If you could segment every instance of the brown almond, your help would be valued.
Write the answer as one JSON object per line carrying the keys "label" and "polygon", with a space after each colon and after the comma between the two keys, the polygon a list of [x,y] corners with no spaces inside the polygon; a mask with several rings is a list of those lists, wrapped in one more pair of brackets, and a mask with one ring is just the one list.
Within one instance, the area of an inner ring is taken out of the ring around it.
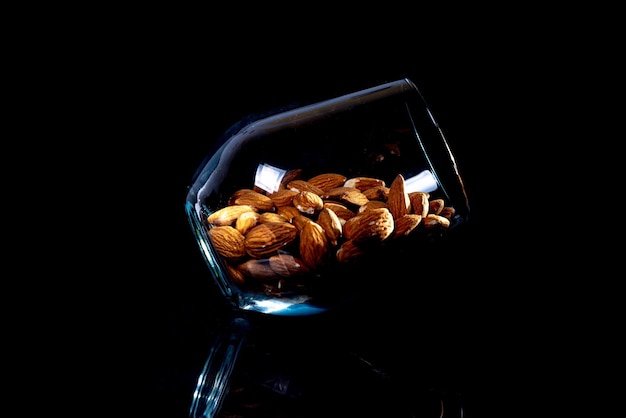
{"label": "brown almond", "polygon": [[253,207],[249,205],[230,205],[222,208],[214,212],[208,216],[207,220],[210,224],[220,226],[228,225],[232,225],[241,214],[245,212],[252,211],[256,211]]}
{"label": "brown almond", "polygon": [[229,205],[250,205],[258,211],[274,211],[274,203],[272,199],[266,195],[251,189],[240,189],[231,195],[228,202]]}
{"label": "brown almond", "polygon": [[288,222],[287,218],[281,214],[270,212],[264,212],[259,215],[258,220],[259,223],[284,222]]}
{"label": "brown almond", "polygon": [[292,222],[292,221],[295,216],[302,215],[300,211],[296,208],[293,206],[279,206],[276,213],[286,218],[288,222]]}
{"label": "brown almond", "polygon": [[328,199],[338,200],[342,202],[357,206],[361,206],[370,200],[359,190],[353,187],[340,186],[327,191],[324,197]]}
{"label": "brown almond", "polygon": [[317,194],[311,191],[303,190],[294,197],[292,202],[293,206],[297,208],[301,212],[310,215],[316,214],[323,209],[323,199]]}
{"label": "brown almond", "polygon": [[306,216],[301,213],[299,213],[299,214],[293,217],[291,221],[292,224],[297,228],[298,232],[301,232],[305,225],[313,221],[312,219]]}
{"label": "brown almond", "polygon": [[442,216],[433,214],[429,214],[423,218],[424,228],[427,229],[447,229],[450,225],[450,220]]}
{"label": "brown almond", "polygon": [[287,171],[281,180],[281,186],[288,189],[287,185],[292,181],[297,179],[301,179],[302,175],[302,169],[292,169]]}
{"label": "brown almond", "polygon": [[219,254],[228,259],[238,259],[246,254],[244,241],[244,237],[238,230],[231,226],[216,226],[209,229],[208,233],[215,249]]}
{"label": "brown almond", "polygon": [[394,219],[398,219],[406,214],[410,213],[411,205],[410,199],[405,187],[405,182],[404,177],[400,174],[398,174],[389,187],[389,194],[387,202],[390,211]]}
{"label": "brown almond", "polygon": [[365,251],[351,240],[346,240],[348,241],[343,242],[339,248],[336,252],[336,260],[341,263],[353,262],[357,260],[366,253]]}
{"label": "brown almond", "polygon": [[346,239],[352,239],[355,243],[370,242],[379,242],[384,240],[392,234],[394,229],[394,220],[389,209],[385,208],[379,208],[362,212],[353,217],[345,222],[343,226],[343,234]]}
{"label": "brown almond", "polygon": [[298,179],[291,181],[287,184],[287,188],[293,191],[299,192],[306,191],[314,193],[321,197],[325,192],[320,188],[304,180]]}
{"label": "brown almond", "polygon": [[237,266],[237,269],[242,272],[245,276],[264,281],[271,280],[278,278],[279,276],[271,267],[268,259],[250,259],[242,263]]}
{"label": "brown almond", "polygon": [[327,191],[333,188],[338,187],[343,185],[346,180],[346,176],[341,174],[333,173],[323,173],[325,174],[320,174],[308,179],[308,183],[318,187],[324,191]]}
{"label": "brown almond", "polygon": [[362,212],[368,210],[379,208],[384,208],[388,207],[387,203],[382,201],[376,200],[372,200],[374,201],[369,201],[365,204],[359,207],[357,212]]}
{"label": "brown almond", "polygon": [[413,192],[409,194],[411,204],[411,209],[412,213],[420,215],[424,217],[428,214],[429,208],[429,193],[425,192]]}
{"label": "brown almond", "polygon": [[440,215],[450,220],[453,218],[456,212],[454,208],[454,207],[449,206],[445,206],[442,210],[439,215]]}
{"label": "brown almond", "polygon": [[275,222],[271,223],[264,223],[254,226],[245,236],[244,242],[246,251],[251,257],[258,258],[262,258],[273,254],[278,250],[292,243],[297,238],[297,230],[295,226],[287,222]]}
{"label": "brown almond", "polygon": [[354,177],[347,180],[342,186],[355,188],[360,191],[364,191],[373,187],[384,186],[386,185],[384,181],[380,179],[360,176],[361,177]]}
{"label": "brown almond", "polygon": [[342,234],[342,225],[341,221],[334,211],[328,208],[323,208],[319,214],[317,220],[318,224],[323,228],[326,235],[329,241],[332,246],[336,246],[338,244],[338,240]]}
{"label": "brown almond", "polygon": [[294,196],[298,194],[298,192],[293,190],[287,189],[280,189],[273,193],[268,196],[273,202],[274,206],[278,207],[287,206],[291,205]]}
{"label": "brown almond", "polygon": [[242,271],[238,269],[234,266],[230,264],[227,264],[226,267],[227,272],[228,272],[232,279],[235,284],[241,285],[245,284],[245,276]]}
{"label": "brown almond", "polygon": [[329,243],[323,228],[316,222],[312,221],[305,224],[300,234],[299,245],[300,256],[303,262],[311,269],[316,269],[324,263],[324,259],[329,249]]}
{"label": "brown almond", "polygon": [[394,220],[394,226],[393,239],[401,236],[406,236],[410,234],[421,223],[422,219],[422,215],[412,214],[407,214]]}
{"label": "brown almond", "polygon": [[433,199],[429,201],[429,213],[433,213],[434,214],[439,215],[445,206],[445,203],[443,199]]}
{"label": "brown almond", "polygon": [[377,187],[372,187],[362,191],[363,194],[370,200],[374,200],[387,201],[389,192],[389,187],[383,186],[375,186]]}
{"label": "brown almond", "polygon": [[308,273],[310,270],[301,259],[290,254],[279,252],[279,254],[269,257],[269,265],[275,273],[282,277],[286,277],[299,276]]}
{"label": "brown almond", "polygon": [[251,228],[257,224],[260,216],[257,212],[249,211],[250,212],[245,212],[240,215],[235,222],[235,228],[244,236]]}
{"label": "brown almond", "polygon": [[351,218],[357,213],[347,207],[346,204],[338,202],[326,200],[324,203],[324,207],[333,210],[338,217],[344,221]]}

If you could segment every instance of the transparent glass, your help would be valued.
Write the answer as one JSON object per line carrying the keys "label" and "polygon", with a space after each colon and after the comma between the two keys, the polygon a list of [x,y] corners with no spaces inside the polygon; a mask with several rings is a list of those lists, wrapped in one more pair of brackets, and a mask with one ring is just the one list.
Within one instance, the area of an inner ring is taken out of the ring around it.
{"label": "transparent glass", "polygon": [[[326,100],[243,120],[226,132],[214,152],[209,153],[191,182],[186,200],[186,210],[190,224],[212,277],[223,296],[229,300],[235,312],[285,316],[311,316],[347,306],[362,294],[375,291],[381,277],[410,276],[415,257],[422,250],[443,240],[469,218],[469,206],[464,184],[451,149],[424,98],[412,80],[401,79]],[[215,344],[199,379],[192,406],[191,417],[213,417],[228,389],[228,380],[245,336],[244,315],[238,315],[227,335]],[[394,292],[381,292],[380,298],[393,298],[409,289],[396,288]]]}

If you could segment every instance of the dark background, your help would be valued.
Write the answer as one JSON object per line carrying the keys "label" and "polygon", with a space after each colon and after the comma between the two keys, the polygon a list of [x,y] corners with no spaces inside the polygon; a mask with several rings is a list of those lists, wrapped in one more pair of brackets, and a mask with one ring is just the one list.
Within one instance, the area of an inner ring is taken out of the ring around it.
{"label": "dark background", "polygon": [[[244,13],[236,7],[221,14],[160,10],[87,14],[84,19],[29,33],[28,48],[19,49],[14,65],[19,78],[15,107],[24,159],[12,182],[28,217],[14,238],[12,247],[25,252],[32,261],[20,261],[7,310],[9,417],[39,416],[46,411],[82,416],[186,417],[196,379],[216,334],[228,321],[230,313],[215,289],[183,212],[186,188],[213,141],[243,117],[295,102],[323,99],[408,76],[422,91],[453,149],[466,184],[472,210],[471,220],[454,245],[458,253],[437,291],[420,306],[368,311],[358,315],[283,325],[260,320],[235,375],[238,392],[229,400],[228,411],[243,416],[432,416],[432,401],[440,395],[463,400],[466,417],[508,416],[525,411],[560,411],[570,401],[562,383],[594,369],[581,359],[579,345],[607,337],[592,319],[599,296],[584,282],[575,285],[571,278],[584,259],[568,227],[579,218],[554,202],[580,202],[571,189],[571,173],[561,165],[573,157],[564,150],[582,121],[569,108],[579,97],[565,73],[578,66],[582,55],[602,56],[575,23],[553,31],[557,16],[503,13],[494,18],[484,10],[376,10],[342,14],[333,9],[305,9],[287,17],[266,9]],[[259,377],[274,373],[289,377],[299,397],[280,396],[259,386]],[[601,304],[602,320],[610,316],[614,304]],[[399,289],[384,281],[380,291],[392,295]],[[578,77],[579,84],[594,85],[588,78]]]}

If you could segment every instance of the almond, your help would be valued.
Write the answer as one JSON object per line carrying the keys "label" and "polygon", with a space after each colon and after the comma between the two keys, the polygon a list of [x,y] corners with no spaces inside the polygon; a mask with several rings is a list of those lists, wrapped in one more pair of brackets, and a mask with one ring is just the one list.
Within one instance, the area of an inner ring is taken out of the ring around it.
{"label": "almond", "polygon": [[385,182],[380,179],[368,177],[364,177],[354,177],[347,180],[344,184],[345,187],[350,187],[358,189],[359,191],[363,191],[372,188],[372,187],[385,186]]}
{"label": "almond", "polygon": [[321,197],[317,194],[311,191],[303,190],[294,197],[292,202],[295,207],[301,212],[307,214],[312,215],[319,212],[323,207],[324,202]]}
{"label": "almond", "polygon": [[270,263],[268,259],[250,259],[238,265],[237,268],[240,271],[246,276],[259,280],[263,280],[263,281],[275,279],[278,277],[277,273],[271,268]]}
{"label": "almond", "polygon": [[236,220],[242,213],[256,210],[250,205],[232,205],[230,206],[226,206],[214,212],[208,216],[207,220],[210,224],[220,226],[228,225],[232,225]]}
{"label": "almond", "polygon": [[250,212],[245,212],[240,215],[235,222],[235,228],[244,236],[251,228],[257,224],[260,217],[259,213],[252,211],[248,211]]}
{"label": "almond", "polygon": [[324,196],[325,198],[337,200],[357,206],[361,206],[370,200],[359,190],[353,187],[340,186],[329,190]]}
{"label": "almond", "polygon": [[292,205],[292,201],[294,196],[298,194],[298,192],[293,190],[285,189],[280,189],[273,193],[268,196],[273,202],[274,206],[279,207]]}
{"label": "almond", "polygon": [[402,236],[407,236],[421,223],[422,219],[422,215],[412,214],[407,214],[394,220],[394,228],[393,237],[396,238]]}
{"label": "almond", "polygon": [[246,251],[252,258],[262,258],[274,254],[277,250],[286,246],[293,242],[297,236],[297,230],[295,226],[287,222],[272,222],[259,224],[250,229],[246,235],[244,242]]}
{"label": "almond", "polygon": [[450,225],[450,220],[442,216],[433,214],[429,214],[423,218],[424,228],[427,229],[447,229]]}
{"label": "almond", "polygon": [[329,243],[323,228],[316,222],[312,221],[305,224],[300,234],[299,247],[300,255],[304,263],[311,269],[316,269],[322,265],[329,248]]}
{"label": "almond", "polygon": [[346,176],[341,174],[333,173],[325,173],[313,177],[307,180],[309,184],[311,184],[318,187],[324,191],[327,191],[333,188],[338,187],[343,185],[346,180]]}
{"label": "almond", "polygon": [[291,223],[297,228],[298,232],[301,232],[305,225],[313,221],[312,219],[300,213],[298,215],[293,217]]}
{"label": "almond", "polygon": [[324,207],[333,210],[338,217],[344,221],[351,218],[357,213],[348,208],[345,204],[337,202],[326,200],[324,203]]}
{"label": "almond", "polygon": [[231,205],[247,205],[252,206],[255,210],[260,211],[274,211],[274,204],[273,200],[269,197],[254,190],[250,189],[240,189],[233,194],[229,199],[228,204]]}
{"label": "almond", "polygon": [[385,186],[375,186],[377,187],[372,187],[362,191],[363,194],[370,200],[375,200],[386,201],[388,198],[389,188]]}
{"label": "almond", "polygon": [[302,169],[291,169],[293,170],[288,170],[283,177],[281,181],[281,186],[285,188],[289,188],[287,186],[290,182],[294,180],[301,179],[302,175]]}
{"label": "almond", "polygon": [[384,208],[388,207],[387,203],[379,200],[372,200],[361,206],[359,208],[357,212],[359,213],[368,210],[379,208]]}
{"label": "almond", "polygon": [[288,222],[287,218],[281,214],[270,212],[265,212],[261,214],[260,214],[258,218],[258,222],[261,223],[282,222]]}
{"label": "almond", "polygon": [[288,222],[292,222],[293,218],[296,216],[301,215],[301,213],[298,209],[293,206],[279,206],[277,209],[277,214],[278,214],[286,218]]}
{"label": "almond", "polygon": [[217,226],[212,228],[208,232],[211,240],[215,249],[219,254],[228,259],[238,259],[246,254],[244,241],[244,237],[238,230],[231,226]]}
{"label": "almond", "polygon": [[412,213],[420,215],[424,217],[428,214],[429,208],[429,193],[425,192],[413,192],[409,194],[409,198],[411,203],[411,209]]}
{"label": "almond", "polygon": [[320,188],[301,179],[291,181],[287,184],[287,188],[293,191],[300,192],[305,191],[312,192],[320,196],[324,195],[324,191]]}
{"label": "almond", "polygon": [[336,260],[341,263],[353,262],[365,254],[365,251],[351,240],[346,240],[348,241],[343,242],[339,248],[336,253]]}
{"label": "almond", "polygon": [[245,284],[245,276],[242,271],[241,271],[234,266],[230,264],[226,264],[226,269],[234,282],[239,285],[241,285]]}
{"label": "almond", "polygon": [[453,218],[456,212],[454,208],[449,206],[445,206],[442,210],[439,215],[444,217],[450,220]]}
{"label": "almond", "polygon": [[280,276],[287,277],[298,276],[309,272],[309,269],[302,260],[290,254],[279,252],[279,254],[269,257],[269,264],[272,270]]}
{"label": "almond", "polygon": [[443,209],[445,205],[444,200],[442,199],[434,199],[429,201],[429,213],[433,213],[434,214],[439,215]]}
{"label": "almond", "polygon": [[352,240],[356,243],[367,242],[379,242],[384,240],[390,236],[394,229],[394,220],[389,209],[385,208],[379,208],[362,212],[353,217],[345,222],[343,226],[343,234],[346,239]]}
{"label": "almond", "polygon": [[409,196],[405,188],[405,182],[404,177],[399,173],[394,179],[389,188],[389,194],[387,202],[390,211],[394,219],[398,219],[406,214],[410,213],[411,203]]}
{"label": "almond", "polygon": [[323,228],[326,235],[331,245],[336,246],[339,238],[342,234],[342,225],[341,221],[334,211],[328,208],[323,208],[319,214],[317,220],[318,224]]}

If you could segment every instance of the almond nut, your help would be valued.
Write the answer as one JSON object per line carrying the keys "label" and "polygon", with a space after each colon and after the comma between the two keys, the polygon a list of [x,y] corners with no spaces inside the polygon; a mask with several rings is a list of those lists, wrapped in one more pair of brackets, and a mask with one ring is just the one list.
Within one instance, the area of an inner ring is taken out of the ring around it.
{"label": "almond nut", "polygon": [[246,254],[244,241],[244,237],[238,230],[231,226],[217,226],[212,228],[208,232],[211,240],[215,249],[219,254],[228,259],[238,259]]}
{"label": "almond nut", "polygon": [[279,249],[291,244],[295,240],[298,233],[297,228],[288,222],[271,222],[257,225],[250,230],[245,236],[244,244],[247,252],[251,257],[260,258],[272,255]]}
{"label": "almond nut", "polygon": [[355,243],[370,242],[379,242],[384,240],[392,234],[394,229],[394,220],[389,209],[385,208],[377,208],[360,213],[345,222],[343,226],[343,233],[346,239],[352,239]]}

